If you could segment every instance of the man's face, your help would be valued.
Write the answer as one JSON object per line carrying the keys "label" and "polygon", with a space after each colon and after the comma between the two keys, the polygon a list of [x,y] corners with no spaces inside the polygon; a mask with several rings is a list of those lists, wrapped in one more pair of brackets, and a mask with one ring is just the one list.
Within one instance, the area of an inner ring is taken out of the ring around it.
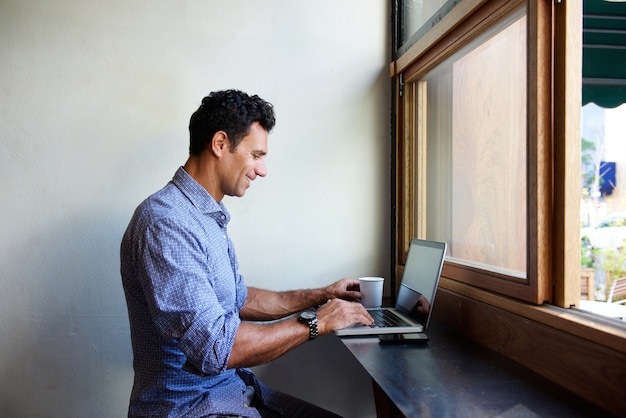
{"label": "man's face", "polygon": [[251,126],[249,132],[238,145],[234,152],[230,152],[230,148],[224,155],[224,169],[222,177],[222,190],[225,195],[242,197],[253,180],[258,176],[264,177],[266,174],[265,159],[268,149],[268,133],[255,121]]}

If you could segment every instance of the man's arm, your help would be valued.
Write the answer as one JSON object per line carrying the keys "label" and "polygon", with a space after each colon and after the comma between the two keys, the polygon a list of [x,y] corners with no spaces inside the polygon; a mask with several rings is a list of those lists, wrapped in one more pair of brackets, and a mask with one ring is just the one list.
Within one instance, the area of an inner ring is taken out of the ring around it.
{"label": "man's arm", "polygon": [[[266,363],[299,346],[309,340],[309,327],[301,323],[294,317],[277,322],[265,324],[242,322],[237,331],[228,364],[228,368],[239,367],[250,367]],[[331,299],[317,310],[318,324],[318,335],[324,335],[356,323],[368,325],[374,321],[360,303],[337,299]]]}
{"label": "man's arm", "polygon": [[248,296],[244,305],[240,313],[240,317],[244,320],[257,321],[278,319],[314,306],[322,305],[329,300],[337,298],[354,301],[361,297],[358,280],[350,279],[342,279],[324,288],[278,292],[271,291],[250,287],[248,289]]}

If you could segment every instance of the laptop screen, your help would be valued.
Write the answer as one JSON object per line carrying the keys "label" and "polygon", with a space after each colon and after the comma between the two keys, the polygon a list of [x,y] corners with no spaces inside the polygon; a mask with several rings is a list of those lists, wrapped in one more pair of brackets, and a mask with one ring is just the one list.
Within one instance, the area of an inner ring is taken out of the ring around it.
{"label": "laptop screen", "polygon": [[443,264],[447,243],[413,239],[410,244],[402,279],[397,298],[396,308],[402,312],[414,318],[426,328],[432,311],[431,307],[433,303]]}

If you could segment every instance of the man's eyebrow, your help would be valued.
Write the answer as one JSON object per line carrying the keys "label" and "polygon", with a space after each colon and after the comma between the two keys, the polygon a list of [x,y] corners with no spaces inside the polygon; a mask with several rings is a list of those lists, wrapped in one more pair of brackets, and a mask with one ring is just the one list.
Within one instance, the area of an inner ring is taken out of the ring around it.
{"label": "man's eyebrow", "polygon": [[256,155],[261,156],[267,155],[267,151],[259,150],[256,150],[252,151],[252,154]]}

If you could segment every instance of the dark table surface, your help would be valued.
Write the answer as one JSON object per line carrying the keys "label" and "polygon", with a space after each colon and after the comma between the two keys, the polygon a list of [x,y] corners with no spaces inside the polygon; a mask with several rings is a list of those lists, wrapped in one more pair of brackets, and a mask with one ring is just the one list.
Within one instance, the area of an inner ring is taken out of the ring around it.
{"label": "dark table surface", "polygon": [[429,341],[420,345],[381,345],[377,338],[341,338],[344,344],[398,409],[407,417],[500,417],[507,418],[530,417],[599,417],[610,416],[598,408],[531,371],[493,351],[472,342],[437,323],[432,323],[428,331]]}

